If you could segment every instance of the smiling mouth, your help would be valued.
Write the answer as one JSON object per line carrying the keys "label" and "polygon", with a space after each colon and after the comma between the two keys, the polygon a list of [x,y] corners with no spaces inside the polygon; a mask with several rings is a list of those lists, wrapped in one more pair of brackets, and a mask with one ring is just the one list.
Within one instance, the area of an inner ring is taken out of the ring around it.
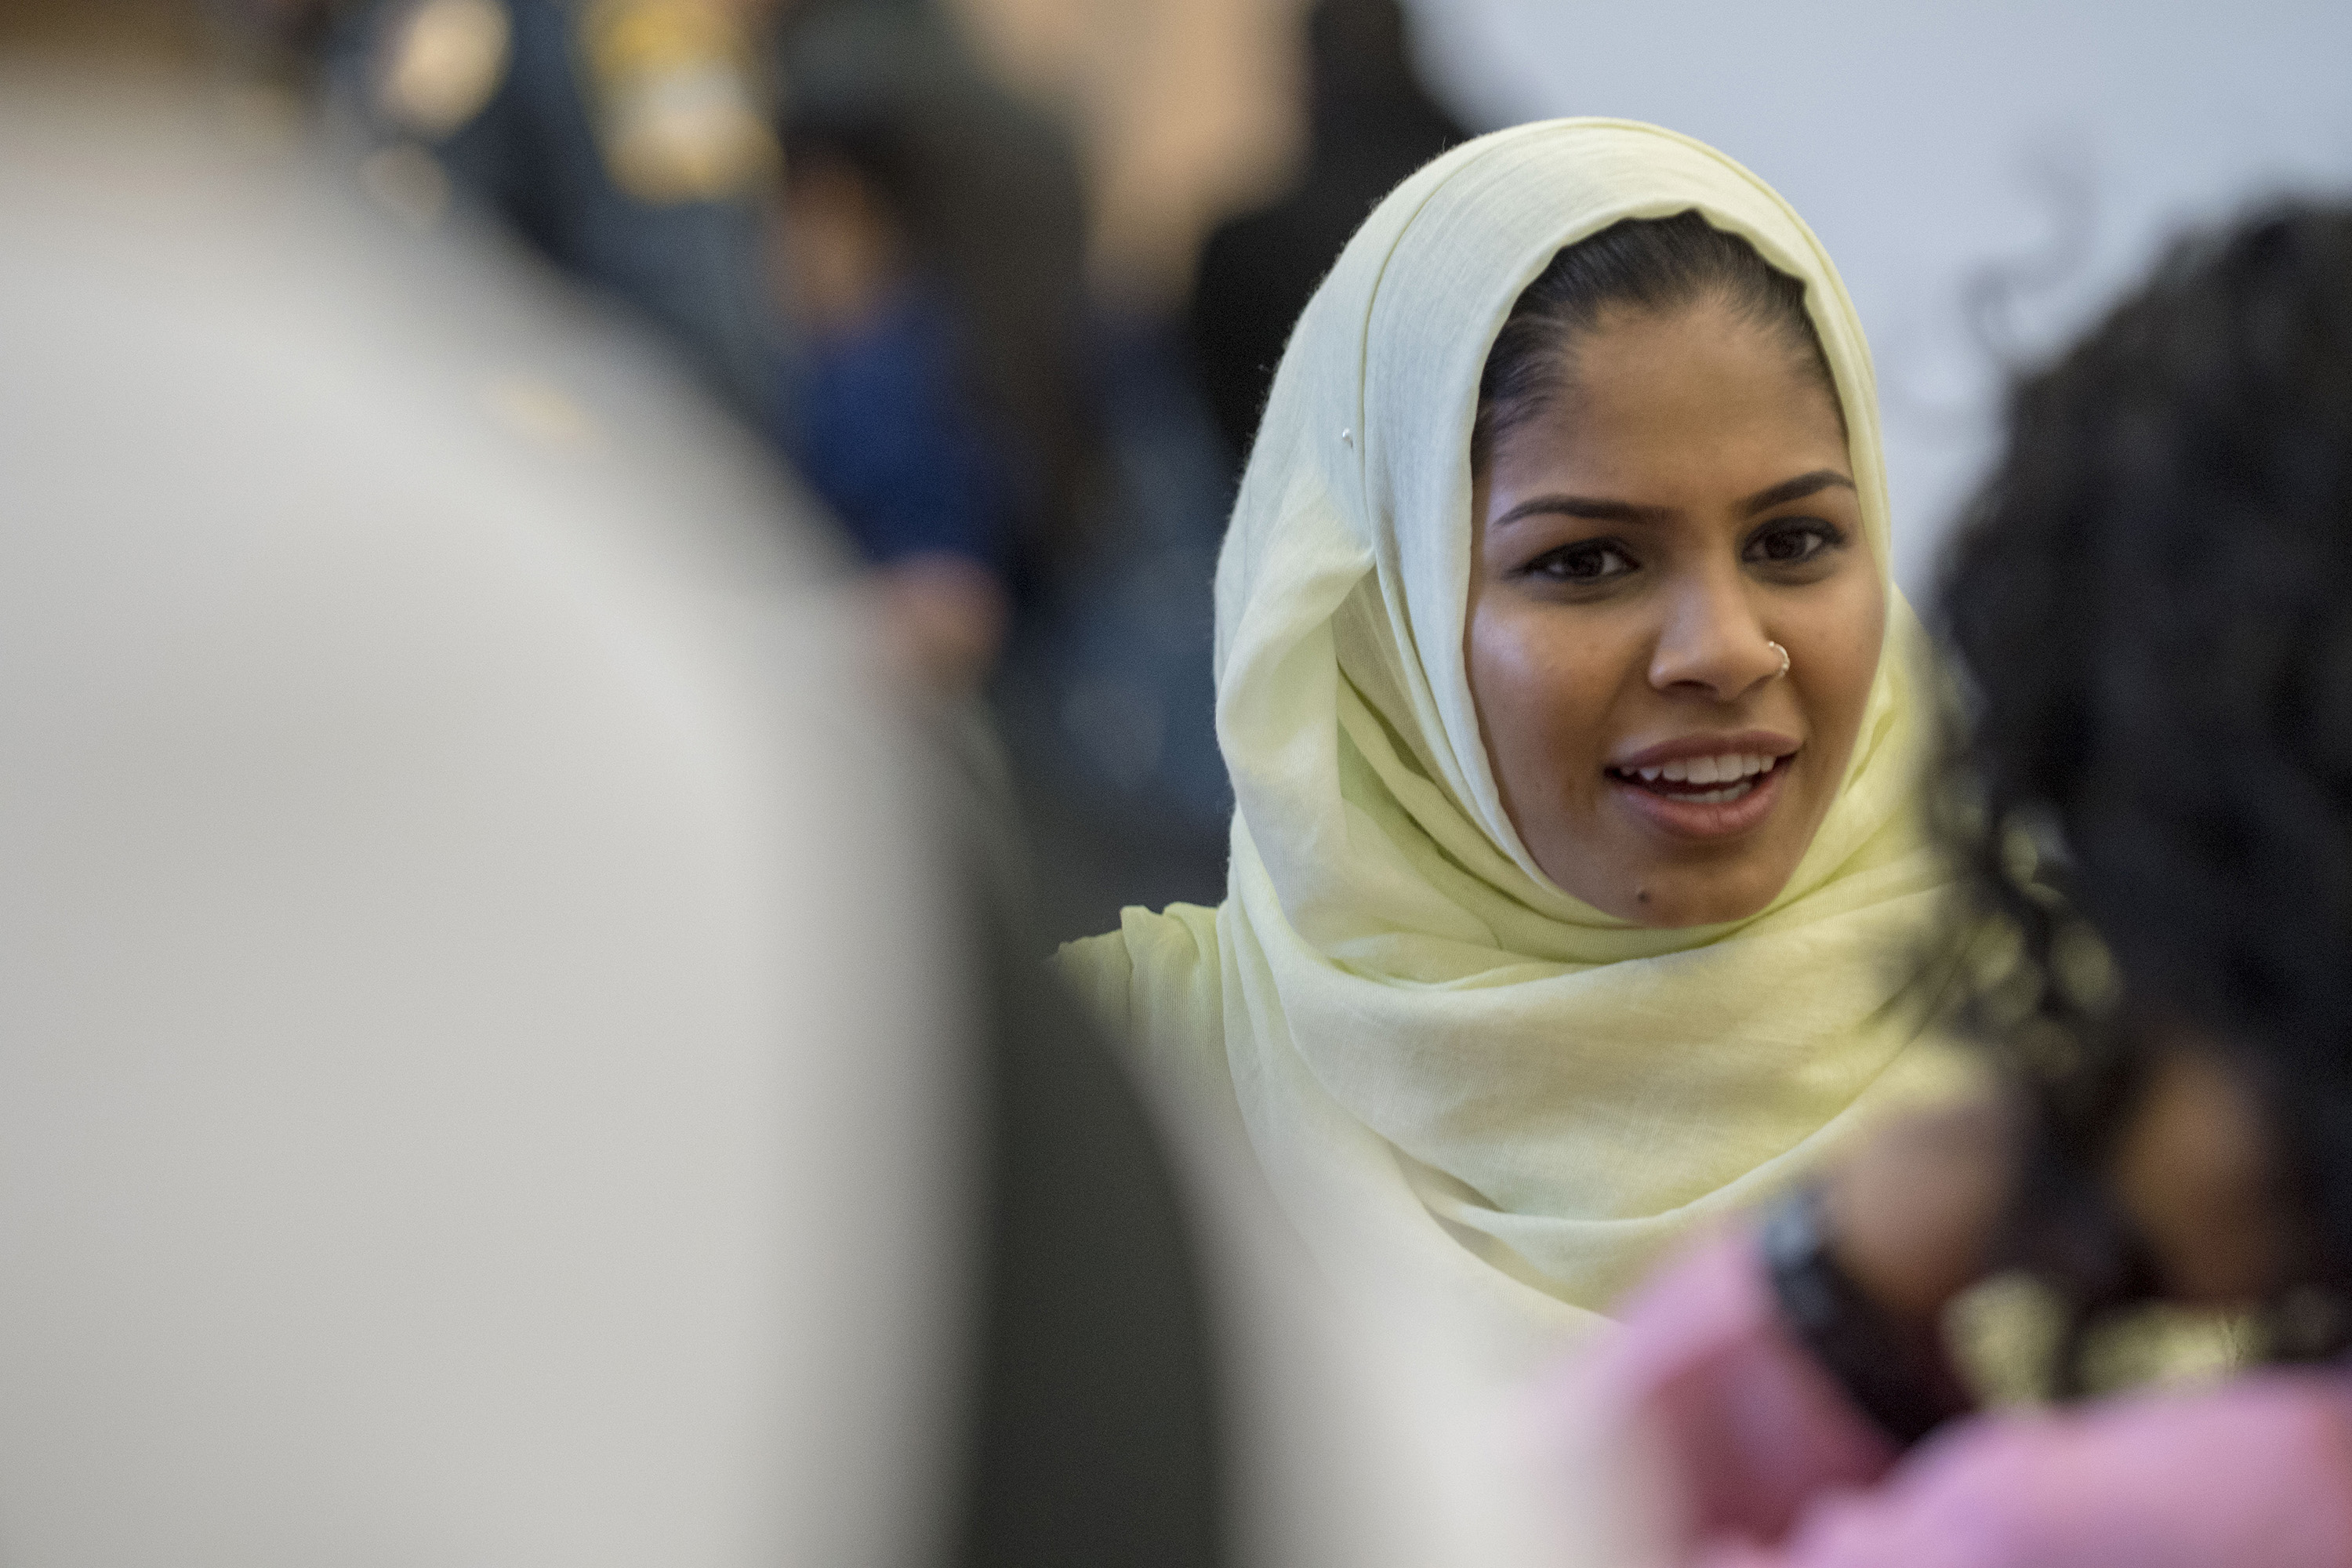
{"label": "smiling mouth", "polygon": [[1606,768],[1609,777],[1675,803],[1690,805],[1722,805],[1736,802],[1753,793],[1785,758],[1750,753],[1728,753],[1721,755],[1687,758],[1640,768]]}

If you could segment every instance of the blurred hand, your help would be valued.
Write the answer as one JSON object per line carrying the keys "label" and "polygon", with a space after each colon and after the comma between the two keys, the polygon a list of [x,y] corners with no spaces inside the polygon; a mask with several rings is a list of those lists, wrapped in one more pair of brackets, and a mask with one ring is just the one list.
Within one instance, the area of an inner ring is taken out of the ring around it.
{"label": "blurred hand", "polygon": [[2158,1066],[2116,1142],[2105,1176],[2107,1185],[2147,1247],[2167,1296],[2205,1306],[2245,1307],[2273,1294],[2289,1282],[2296,1258],[2309,1250],[2309,1239],[2294,1234],[2288,1173],[2259,1100],[2218,1052],[2193,1041],[2172,1048]]}
{"label": "blurred hand", "polygon": [[1881,1310],[1927,1333],[1932,1332],[1946,1304],[1984,1275],[1994,1237],[2015,1183],[2018,1134],[2013,1113],[1996,1099],[1987,1098],[1906,1115],[1873,1135],[1827,1175],[1824,1194],[1836,1262]]}
{"label": "blurred hand", "polygon": [[907,557],[877,569],[872,574],[887,638],[901,676],[924,694],[953,700],[974,693],[989,675],[1003,647],[1010,616],[1009,598],[995,574],[970,557],[944,552],[929,552]]}

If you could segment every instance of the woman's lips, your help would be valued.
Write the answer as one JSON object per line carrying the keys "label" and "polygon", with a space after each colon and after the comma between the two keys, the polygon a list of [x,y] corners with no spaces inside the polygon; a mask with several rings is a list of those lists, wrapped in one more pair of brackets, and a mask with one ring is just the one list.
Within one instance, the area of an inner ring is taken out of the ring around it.
{"label": "woman's lips", "polygon": [[[1694,839],[1718,839],[1744,834],[1760,825],[1770,814],[1795,754],[1774,757],[1748,757],[1736,776],[1721,777],[1718,769],[1679,766],[1607,770],[1604,776],[1621,801],[1655,826],[1675,837]],[[1709,774],[1705,779],[1690,776],[1694,772]],[[1685,775],[1678,779],[1666,776],[1669,772]]]}

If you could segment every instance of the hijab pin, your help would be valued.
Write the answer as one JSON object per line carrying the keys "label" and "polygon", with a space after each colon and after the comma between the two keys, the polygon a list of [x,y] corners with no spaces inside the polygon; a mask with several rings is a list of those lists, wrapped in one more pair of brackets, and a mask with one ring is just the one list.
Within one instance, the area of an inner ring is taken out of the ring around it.
{"label": "hijab pin", "polygon": [[1352,448],[1353,445],[1352,427],[1342,428],[1339,434],[1339,438],[1343,444]]}

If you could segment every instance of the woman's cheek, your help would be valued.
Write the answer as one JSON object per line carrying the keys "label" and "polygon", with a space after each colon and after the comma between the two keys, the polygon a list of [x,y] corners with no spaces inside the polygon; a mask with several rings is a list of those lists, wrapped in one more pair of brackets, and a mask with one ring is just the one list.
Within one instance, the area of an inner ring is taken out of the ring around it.
{"label": "woman's cheek", "polygon": [[1574,696],[1565,674],[1573,662],[1562,657],[1556,630],[1547,626],[1547,617],[1521,607],[1509,611],[1495,608],[1481,616],[1472,640],[1471,682],[1491,759],[1507,793],[1526,805],[1531,794],[1549,794],[1542,785],[1557,778],[1559,742],[1574,726]]}
{"label": "woman's cheek", "polygon": [[1815,723],[1825,728],[1835,725],[1841,743],[1850,745],[1866,704],[1883,645],[1885,595],[1874,574],[1857,574],[1852,591],[1835,597],[1815,622],[1822,635],[1811,639],[1819,650],[1812,686],[1817,695]]}
{"label": "woman's cheek", "polygon": [[1583,831],[1576,826],[1594,807],[1601,788],[1601,764],[1609,744],[1610,710],[1598,651],[1580,641],[1555,637],[1548,644],[1528,684],[1531,698],[1522,713],[1523,742],[1540,772],[1544,796],[1567,815],[1554,825],[1555,831]]}
{"label": "woman's cheek", "polygon": [[1885,590],[1874,573],[1869,578],[1861,611],[1853,619],[1853,647],[1851,658],[1850,699],[1854,723],[1858,726],[1884,651],[1886,611]]}

